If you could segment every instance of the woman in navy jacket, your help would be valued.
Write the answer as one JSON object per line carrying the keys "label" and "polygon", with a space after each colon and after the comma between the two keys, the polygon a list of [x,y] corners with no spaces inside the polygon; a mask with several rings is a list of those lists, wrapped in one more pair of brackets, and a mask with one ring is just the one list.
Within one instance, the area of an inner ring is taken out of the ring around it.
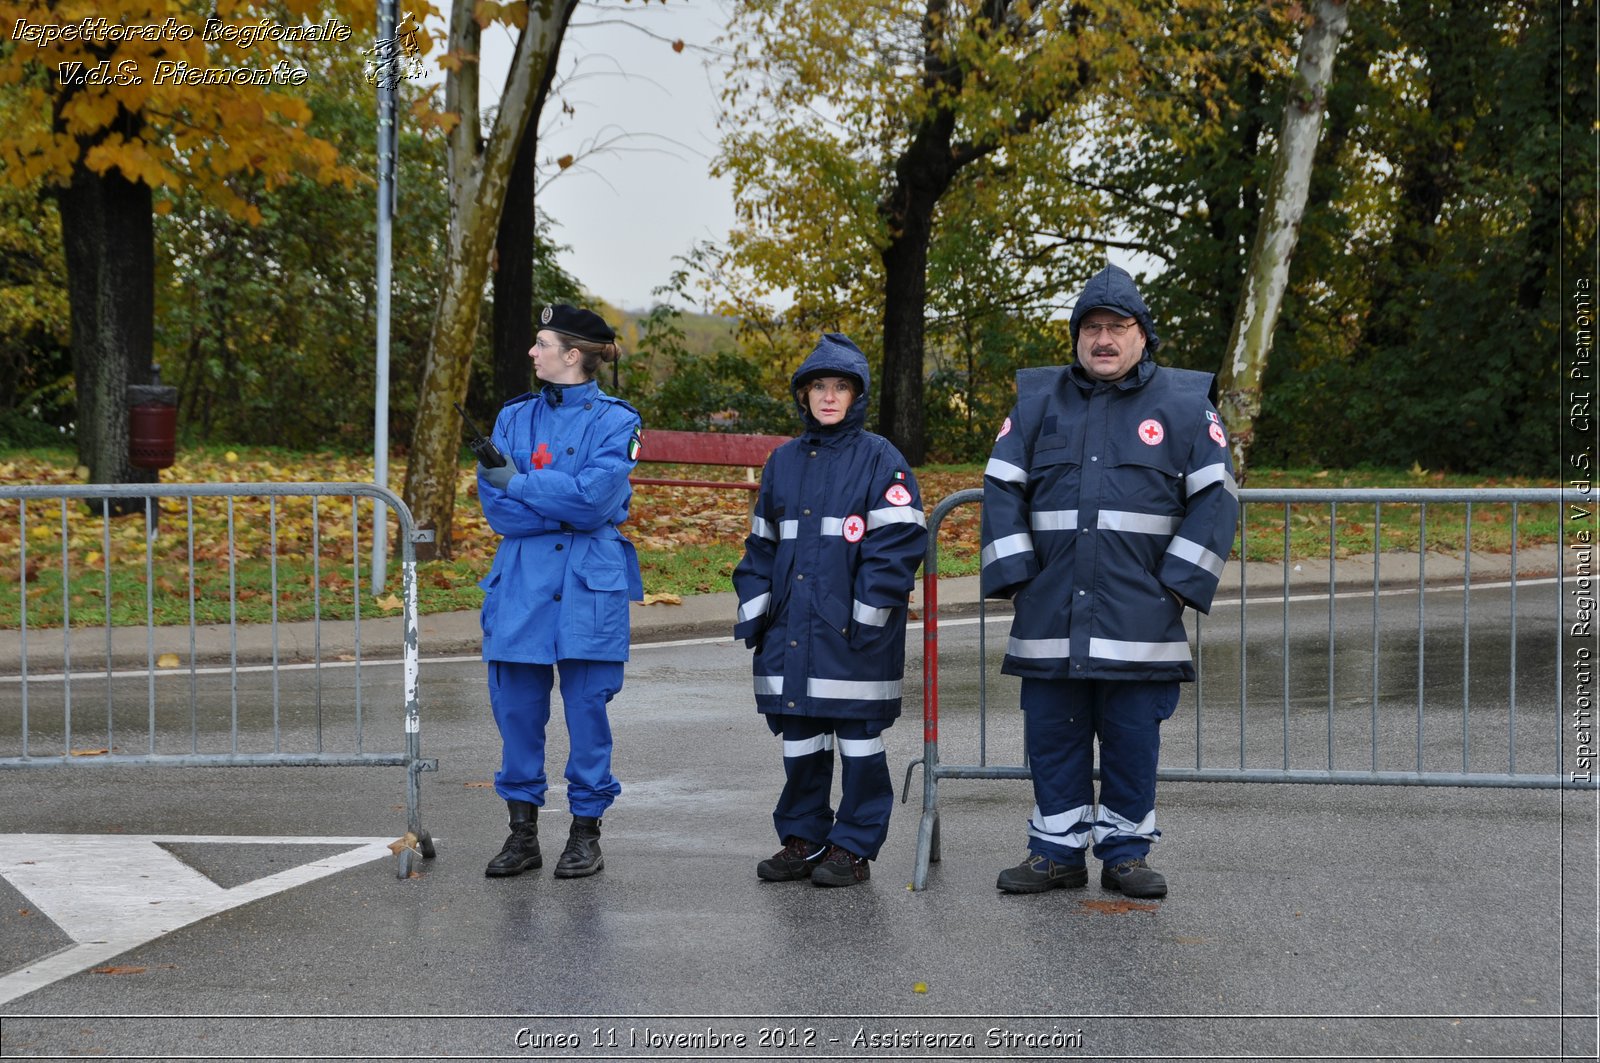
{"label": "woman in navy jacket", "polygon": [[[907,605],[928,534],[917,483],[903,457],[886,439],[864,430],[869,374],[866,358],[846,336],[826,333],[791,379],[806,432],[775,450],[766,465],[743,558],[732,577],[740,603],[734,635],[752,648],[756,706],[782,741],[786,783],[773,814],[783,849],[757,866],[758,877],[770,881],[809,879],[817,886],[848,886],[867,879],[886,834],[894,796],[881,735],[900,713]],[[830,803],[835,743],[841,756],[842,794],[837,813]]]}
{"label": "woman in navy jacket", "polygon": [[565,772],[572,826],[554,875],[573,878],[592,874],[604,867],[599,844],[601,817],[622,789],[611,771],[612,738],[606,705],[621,688],[629,647],[629,600],[643,598],[634,547],[616,529],[627,519],[641,422],[631,405],[600,392],[593,378],[599,365],[619,357],[612,330],[593,312],[561,304],[544,308],[531,357],[541,390],[509,401],[498,415],[492,438],[509,462],[496,470],[478,466],[479,497],[487,520],[503,538],[482,588],[483,659],[487,662],[490,699],[503,744],[502,765],[495,777],[495,790],[508,804],[511,835],[485,870],[488,876],[509,876],[542,866],[536,817],[546,798],[545,734],[555,673],[559,671],[570,750]]}

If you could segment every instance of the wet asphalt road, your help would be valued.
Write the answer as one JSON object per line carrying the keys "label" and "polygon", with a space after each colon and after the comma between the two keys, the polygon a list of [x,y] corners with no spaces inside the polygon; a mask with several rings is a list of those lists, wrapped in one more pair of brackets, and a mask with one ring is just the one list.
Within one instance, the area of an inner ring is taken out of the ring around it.
{"label": "wet asphalt road", "polygon": [[[750,707],[747,652],[725,641],[639,646],[613,713],[622,796],[604,823],[605,871],[590,879],[484,879],[482,866],[504,838],[503,808],[487,785],[499,751],[478,662],[428,661],[423,668],[423,750],[440,768],[423,779],[422,814],[439,854],[404,882],[385,857],[205,917],[116,956],[112,973],[78,972],[0,1004],[0,1055],[122,1058],[1020,1058],[1594,1058],[1596,1043],[1596,796],[1588,791],[1165,782],[1154,863],[1168,873],[1173,893],[1162,903],[1129,904],[1097,887],[1021,898],[996,893],[994,874],[1021,858],[1029,791],[1023,781],[957,780],[940,784],[942,855],[924,892],[910,892],[922,776],[917,773],[869,884],[842,891],[756,881],[753,863],[776,848],[769,817],[781,773],[776,743]],[[1373,708],[1371,600],[1337,602],[1330,697],[1326,600],[1293,605],[1289,621],[1254,613],[1246,627],[1246,766],[1326,767],[1330,701],[1337,768],[1459,770],[1464,757],[1473,770],[1553,770],[1561,761],[1552,589],[1521,594],[1515,639],[1495,592],[1474,591],[1473,613],[1455,596],[1398,596],[1379,601],[1377,706]],[[180,861],[227,889],[339,848],[267,846],[252,838],[394,838],[405,826],[400,768],[103,769],[0,771],[1,829],[19,862],[32,835],[228,837],[234,844],[171,845]],[[1165,736],[1164,766],[1240,761],[1238,616],[1225,608],[1203,623],[1204,690],[1189,690]],[[977,759],[977,623],[941,626],[943,760]],[[24,969],[73,942],[23,891],[0,879],[0,972]],[[240,676],[241,727],[201,725],[192,739],[203,748],[270,748],[273,696],[264,675]],[[363,732],[389,746],[400,725],[397,667],[363,672]],[[885,736],[896,778],[922,753],[920,646],[911,647],[905,718]],[[987,742],[991,763],[1016,760],[1015,681],[989,674]],[[279,675],[280,742],[304,740],[319,702],[311,671]],[[321,674],[326,742],[352,744],[353,668]],[[145,680],[117,680],[110,701],[118,735],[141,734],[150,703]],[[187,685],[157,691],[159,742],[189,742]],[[75,718],[104,727],[104,686],[74,684]],[[4,741],[16,742],[17,686],[0,686]],[[234,698],[227,675],[199,679],[202,707]],[[544,818],[547,847],[558,852],[566,815],[556,799]],[[113,884],[123,872],[111,843],[98,873]],[[47,720],[53,693],[33,691],[32,719]],[[986,628],[991,656],[1005,641],[1002,622]],[[559,726],[551,739],[552,764],[566,751]],[[1461,630],[1471,629],[1464,679]],[[37,726],[30,741],[61,740]]]}

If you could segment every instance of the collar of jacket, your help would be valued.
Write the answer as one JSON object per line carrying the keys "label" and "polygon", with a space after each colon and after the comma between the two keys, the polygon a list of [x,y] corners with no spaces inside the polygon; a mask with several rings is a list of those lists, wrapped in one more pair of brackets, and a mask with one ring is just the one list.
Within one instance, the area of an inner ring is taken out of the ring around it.
{"label": "collar of jacket", "polygon": [[[1126,390],[1131,390],[1145,386],[1158,368],[1147,349],[1133,370],[1119,380],[1107,385]],[[1068,367],[1068,375],[1082,390],[1091,391],[1105,383],[1089,376],[1076,361]]]}
{"label": "collar of jacket", "polygon": [[822,426],[808,415],[806,428],[802,435],[803,440],[810,445],[832,446],[837,445],[861,433],[864,429],[858,417],[853,424],[848,413],[846,420],[836,425]]}
{"label": "collar of jacket", "polygon": [[598,385],[593,379],[579,383],[569,384],[544,383],[539,392],[550,407],[558,407],[567,402],[590,402],[598,391]]}

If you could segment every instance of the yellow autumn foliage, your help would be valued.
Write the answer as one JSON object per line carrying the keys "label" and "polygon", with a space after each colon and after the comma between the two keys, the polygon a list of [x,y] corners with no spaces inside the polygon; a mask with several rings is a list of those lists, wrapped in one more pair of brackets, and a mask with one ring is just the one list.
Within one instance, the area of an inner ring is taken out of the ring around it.
{"label": "yellow autumn foliage", "polygon": [[[338,162],[337,147],[306,132],[312,116],[302,88],[317,49],[373,50],[374,0],[222,0],[214,6],[201,0],[20,0],[6,6],[10,48],[0,52],[0,88],[19,97],[21,112],[57,118],[9,129],[0,154],[0,180],[22,187],[66,183],[76,162],[101,175],[114,170],[152,187],[194,187],[233,216],[259,221],[256,208],[227,187],[228,177],[243,172],[261,174],[270,188],[303,174],[353,187],[361,176]],[[407,9],[419,21],[439,11],[425,2]],[[419,34],[424,52],[432,44]]]}

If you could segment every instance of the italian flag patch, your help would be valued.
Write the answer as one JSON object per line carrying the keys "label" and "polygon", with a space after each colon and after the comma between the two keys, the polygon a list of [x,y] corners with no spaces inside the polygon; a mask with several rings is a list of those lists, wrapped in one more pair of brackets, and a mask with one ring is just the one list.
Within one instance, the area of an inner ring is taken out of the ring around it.
{"label": "italian flag patch", "polygon": [[642,441],[640,432],[636,429],[630,439],[628,446],[628,460],[636,462],[642,450]]}

